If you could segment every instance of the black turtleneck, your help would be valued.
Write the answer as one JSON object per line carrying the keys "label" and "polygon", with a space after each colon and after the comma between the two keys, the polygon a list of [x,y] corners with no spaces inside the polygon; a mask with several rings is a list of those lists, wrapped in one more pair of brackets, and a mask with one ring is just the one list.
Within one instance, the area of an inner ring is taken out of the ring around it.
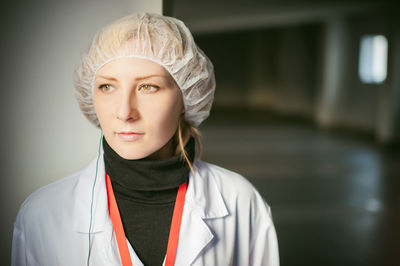
{"label": "black turtleneck", "polygon": [[[150,160],[146,158],[135,160],[128,160],[121,157],[110,147],[103,137],[103,142],[105,169],[110,178],[126,236],[140,259],[147,266],[157,266],[162,265],[166,253],[169,233],[176,196],[179,186],[187,181],[190,170],[186,162],[182,159],[180,154],[166,159],[158,160]],[[195,150],[195,141],[191,137],[185,147],[185,149],[192,164],[194,160]]]}

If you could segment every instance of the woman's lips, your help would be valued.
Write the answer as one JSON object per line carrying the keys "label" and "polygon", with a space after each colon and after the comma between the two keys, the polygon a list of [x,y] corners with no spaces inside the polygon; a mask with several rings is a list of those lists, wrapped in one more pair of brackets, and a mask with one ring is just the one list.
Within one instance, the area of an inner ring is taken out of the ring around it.
{"label": "woman's lips", "polygon": [[132,132],[117,132],[117,134],[118,138],[122,141],[134,141],[140,138],[144,135],[144,133]]}

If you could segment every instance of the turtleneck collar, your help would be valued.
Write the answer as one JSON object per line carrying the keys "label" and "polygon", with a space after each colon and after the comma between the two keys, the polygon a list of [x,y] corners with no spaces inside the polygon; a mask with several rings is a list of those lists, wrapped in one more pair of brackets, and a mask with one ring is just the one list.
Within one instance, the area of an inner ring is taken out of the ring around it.
{"label": "turtleneck collar", "polygon": [[[182,159],[180,154],[174,156],[166,159],[158,160],[150,160],[146,158],[135,160],[127,160],[118,155],[108,144],[103,136],[103,144],[105,168],[106,172],[109,176],[113,185],[114,193],[124,197],[146,202],[151,201],[175,200],[176,191],[179,186],[187,181],[190,169],[185,160]],[[193,163],[195,155],[195,142],[193,137],[191,137],[185,147],[190,162]]]}

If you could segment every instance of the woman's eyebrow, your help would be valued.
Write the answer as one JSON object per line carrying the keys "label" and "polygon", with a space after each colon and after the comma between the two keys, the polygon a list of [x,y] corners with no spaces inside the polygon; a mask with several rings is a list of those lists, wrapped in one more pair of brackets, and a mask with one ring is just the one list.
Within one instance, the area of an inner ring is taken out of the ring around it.
{"label": "woman's eyebrow", "polygon": [[96,79],[99,78],[100,78],[113,81],[118,81],[116,78],[104,76],[99,75],[99,77],[98,75]]}
{"label": "woman's eyebrow", "polygon": [[163,75],[157,74],[153,74],[151,75],[140,77],[136,77],[135,80],[140,80],[147,79],[152,77],[156,77],[159,76],[157,77],[167,78]]}

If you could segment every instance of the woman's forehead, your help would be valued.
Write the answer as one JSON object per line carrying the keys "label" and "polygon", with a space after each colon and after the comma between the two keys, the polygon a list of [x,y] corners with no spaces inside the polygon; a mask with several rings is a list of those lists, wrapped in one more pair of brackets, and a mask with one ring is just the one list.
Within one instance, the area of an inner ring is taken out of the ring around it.
{"label": "woman's forehead", "polygon": [[109,77],[118,78],[118,77],[122,78],[126,76],[137,78],[142,77],[146,77],[155,76],[170,79],[171,77],[168,71],[164,67],[159,64],[147,59],[138,58],[132,57],[125,57],[112,60],[104,65],[98,70],[96,74],[96,78],[105,76]]}

